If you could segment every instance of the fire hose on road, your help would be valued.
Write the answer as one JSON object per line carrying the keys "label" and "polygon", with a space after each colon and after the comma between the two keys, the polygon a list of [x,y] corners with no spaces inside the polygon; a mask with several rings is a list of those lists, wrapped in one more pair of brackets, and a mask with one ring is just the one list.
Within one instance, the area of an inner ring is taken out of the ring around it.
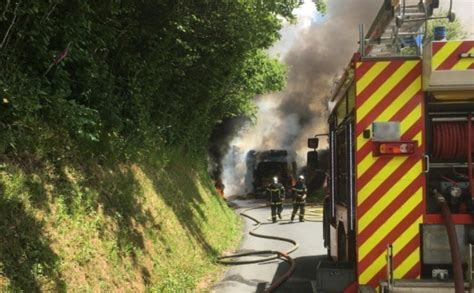
{"label": "fire hose on road", "polygon": [[[263,250],[239,253],[221,256],[217,259],[219,263],[228,265],[249,264],[265,262],[279,258],[283,259],[289,263],[290,267],[287,272],[280,277],[274,282],[271,285],[265,292],[274,292],[279,287],[288,279],[289,279],[295,270],[296,267],[293,259],[288,255],[297,249],[299,245],[295,240],[278,236],[261,234],[254,232],[262,226],[262,222],[246,213],[249,211],[262,208],[268,208],[270,205],[260,205],[260,206],[248,208],[243,210],[238,214],[249,219],[255,223],[255,225],[249,232],[249,234],[255,237],[269,239],[287,242],[293,244],[291,248],[285,252],[273,250]],[[250,256],[254,256],[256,255],[271,255],[262,258],[247,260],[240,260],[239,258]],[[308,211],[308,216],[314,217],[314,214],[312,210]],[[316,219],[307,219],[310,221],[321,221],[316,216]]]}

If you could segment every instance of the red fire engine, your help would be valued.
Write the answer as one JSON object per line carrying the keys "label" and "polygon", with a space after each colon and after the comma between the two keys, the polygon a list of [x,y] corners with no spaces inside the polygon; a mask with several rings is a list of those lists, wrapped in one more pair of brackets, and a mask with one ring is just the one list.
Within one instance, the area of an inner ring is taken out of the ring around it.
{"label": "red fire engine", "polygon": [[[324,238],[331,261],[319,262],[316,286],[318,292],[370,292],[376,289],[387,292],[459,292],[472,289],[472,252],[470,243],[474,243],[474,211],[472,200],[474,193],[473,157],[474,147],[474,41],[443,41],[444,28],[436,28],[435,39],[442,39],[430,43],[421,41],[426,21],[430,19],[438,1],[417,0],[415,4],[408,1],[386,1],[366,35],[361,27],[360,52],[355,54],[343,76],[334,88],[331,99],[333,106],[329,119],[329,136],[330,166],[328,181],[329,193],[325,201]],[[312,138],[308,145],[313,148],[317,145],[317,138]],[[453,21],[454,15],[450,9],[446,17]]]}

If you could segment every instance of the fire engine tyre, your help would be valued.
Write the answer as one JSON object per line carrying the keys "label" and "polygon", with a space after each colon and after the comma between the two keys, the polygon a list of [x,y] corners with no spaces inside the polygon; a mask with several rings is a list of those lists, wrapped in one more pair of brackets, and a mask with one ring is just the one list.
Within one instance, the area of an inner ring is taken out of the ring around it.
{"label": "fire engine tyre", "polygon": [[342,223],[339,223],[338,227],[337,246],[338,257],[338,261],[347,261],[347,255],[346,238],[345,231]]}

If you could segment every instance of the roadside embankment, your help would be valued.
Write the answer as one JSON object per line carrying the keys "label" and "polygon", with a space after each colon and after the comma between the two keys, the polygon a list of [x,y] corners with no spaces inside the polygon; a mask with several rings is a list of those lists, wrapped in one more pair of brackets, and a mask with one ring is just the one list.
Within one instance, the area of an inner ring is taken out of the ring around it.
{"label": "roadside embankment", "polygon": [[221,269],[215,262],[217,256],[236,245],[240,237],[240,220],[217,193],[206,171],[205,163],[176,152],[169,152],[165,159],[143,163],[95,163],[52,161],[36,161],[32,158],[14,161],[0,160],[0,274],[0,291],[71,291],[94,292],[102,291],[141,292],[149,290],[157,292],[170,292],[204,290],[217,278]]}

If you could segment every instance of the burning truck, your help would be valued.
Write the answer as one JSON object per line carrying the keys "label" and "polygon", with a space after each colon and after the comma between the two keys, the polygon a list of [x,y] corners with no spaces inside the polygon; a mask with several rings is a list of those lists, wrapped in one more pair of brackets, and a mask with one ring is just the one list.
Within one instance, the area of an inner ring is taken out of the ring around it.
{"label": "burning truck", "polygon": [[247,188],[247,193],[254,194],[257,196],[263,196],[265,192],[265,188],[271,183],[273,177],[277,176],[279,180],[288,192],[290,190],[296,174],[297,165],[295,160],[296,154],[290,153],[286,150],[275,150],[271,149],[271,150],[260,151],[252,150],[247,153],[246,160],[247,171],[245,181]]}

